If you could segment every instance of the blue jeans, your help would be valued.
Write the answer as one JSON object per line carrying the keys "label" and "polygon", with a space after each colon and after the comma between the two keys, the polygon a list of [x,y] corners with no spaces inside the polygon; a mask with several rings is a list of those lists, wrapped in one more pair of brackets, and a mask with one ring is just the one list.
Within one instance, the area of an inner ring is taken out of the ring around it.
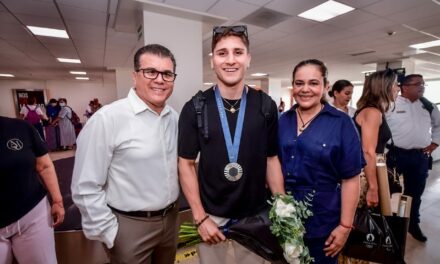
{"label": "blue jeans", "polygon": [[[410,226],[416,226],[420,221],[420,213],[419,213],[421,202],[421,197],[425,188],[428,175],[429,157],[419,149],[412,149],[408,150],[395,147],[388,152],[388,157],[396,157],[397,172],[403,175],[404,183],[404,195],[412,196],[412,201],[410,219]],[[387,160],[388,166],[392,167],[392,159],[388,158]]]}

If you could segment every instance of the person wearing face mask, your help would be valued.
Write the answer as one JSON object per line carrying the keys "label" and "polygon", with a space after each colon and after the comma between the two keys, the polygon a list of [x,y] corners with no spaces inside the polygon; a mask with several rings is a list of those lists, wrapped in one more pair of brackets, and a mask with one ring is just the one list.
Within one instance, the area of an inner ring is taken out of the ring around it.
{"label": "person wearing face mask", "polygon": [[59,101],[60,111],[57,117],[53,122],[53,125],[58,125],[60,133],[60,145],[62,150],[73,149],[73,145],[74,145],[76,140],[75,131],[74,127],[71,121],[72,115],[72,109],[67,106],[67,100],[64,98],[60,98]]}
{"label": "person wearing face mask", "polygon": [[328,93],[330,97],[334,98],[332,105],[336,108],[346,113],[352,118],[356,110],[355,108],[348,105],[352,97],[353,91],[353,85],[350,81],[346,80],[337,80],[333,85],[331,89]]}
{"label": "person wearing face mask", "polygon": [[293,71],[292,93],[297,103],[280,117],[278,133],[279,143],[279,155],[285,180],[286,191],[290,191],[297,200],[303,200],[307,194],[314,193],[311,209],[313,215],[305,223],[306,231],[304,241],[316,263],[337,263],[337,256],[343,247],[350,233],[359,196],[359,175],[365,162],[362,155],[360,139],[353,123],[349,116],[331,106],[325,102],[325,94],[328,90],[327,69],[323,62],[315,59],[303,61],[296,65]]}
{"label": "person wearing face mask", "polygon": [[[225,243],[225,237],[218,227],[224,225],[231,219],[239,219],[254,215],[263,209],[267,204],[267,185],[273,194],[284,193],[283,180],[277,154],[277,126],[278,116],[276,103],[266,95],[244,84],[244,76],[250,62],[249,43],[246,26],[218,26],[213,29],[211,66],[217,76],[217,84],[202,93],[205,108],[203,117],[199,118],[193,100],[188,101],[183,108],[179,121],[179,177],[182,188],[189,204],[200,235],[205,243],[201,243],[198,248],[201,263],[263,263],[264,260],[234,241]],[[267,96],[268,106],[267,116],[262,113],[262,103]],[[200,161],[198,165],[198,176],[196,172],[196,158],[200,153]],[[198,120],[205,120],[202,126],[198,126]],[[232,257],[228,252],[234,252]]]}

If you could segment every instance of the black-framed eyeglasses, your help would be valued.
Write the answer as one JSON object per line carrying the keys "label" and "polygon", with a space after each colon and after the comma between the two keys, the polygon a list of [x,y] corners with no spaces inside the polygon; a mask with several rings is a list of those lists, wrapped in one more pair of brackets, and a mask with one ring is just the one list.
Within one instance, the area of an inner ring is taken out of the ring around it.
{"label": "black-framed eyeglasses", "polygon": [[404,84],[404,86],[410,86],[423,87],[427,87],[427,84],[423,83],[407,83],[409,84]]}
{"label": "black-framed eyeglasses", "polygon": [[161,74],[163,80],[167,82],[174,82],[177,76],[178,75],[170,71],[158,71],[155,69],[151,68],[147,68],[145,69],[139,69],[135,71],[137,72],[142,71],[143,76],[148,79],[155,79]]}
{"label": "black-framed eyeglasses", "polygon": [[213,36],[217,36],[216,35],[225,33],[227,31],[231,31],[235,33],[242,34],[248,37],[247,26],[243,25],[238,25],[234,26],[215,26],[213,29]]}

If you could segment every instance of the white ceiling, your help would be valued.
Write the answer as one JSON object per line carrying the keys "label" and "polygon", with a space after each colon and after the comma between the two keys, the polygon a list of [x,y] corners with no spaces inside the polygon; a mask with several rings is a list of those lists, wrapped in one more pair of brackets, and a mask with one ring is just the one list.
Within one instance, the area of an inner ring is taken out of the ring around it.
{"label": "white ceiling", "polygon": [[[315,22],[297,17],[298,14],[325,1],[321,0],[158,0],[149,1],[228,18],[224,25],[243,24],[241,20],[262,7],[288,15],[289,19],[268,28],[247,24],[250,37],[252,61],[249,73],[260,72],[268,73],[270,78],[280,78],[285,83],[289,82],[291,72],[295,64],[304,59],[317,58],[325,62],[329,69],[331,82],[343,78],[354,81],[363,79],[362,71],[375,69],[375,62],[390,62],[403,60],[405,66],[425,75],[426,78],[440,78],[440,47],[426,49],[430,53],[416,54],[408,45],[440,39],[440,6],[437,0],[338,0],[357,9],[351,12],[321,23]],[[116,67],[132,67],[132,57],[135,50],[142,45],[137,30],[140,23],[142,5],[133,0],[0,0],[0,73],[7,72],[16,75],[16,79],[61,80],[72,80],[69,70],[85,70],[92,80],[98,80],[112,74]],[[67,29],[70,39],[63,39],[35,36],[26,29],[25,25]],[[210,37],[208,32],[203,43],[204,65],[204,82],[214,81],[209,65]],[[68,64],[57,62],[56,57],[81,58],[82,64]],[[375,51],[367,54],[355,56],[349,54]],[[395,32],[391,37],[388,32]]]}

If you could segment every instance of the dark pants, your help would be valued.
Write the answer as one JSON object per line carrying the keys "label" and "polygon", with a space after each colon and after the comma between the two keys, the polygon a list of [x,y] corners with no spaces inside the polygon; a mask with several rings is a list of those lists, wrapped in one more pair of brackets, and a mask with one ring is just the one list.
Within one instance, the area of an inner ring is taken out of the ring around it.
{"label": "dark pants", "polygon": [[[416,226],[420,221],[420,215],[419,211],[421,203],[421,197],[424,191],[428,175],[429,157],[419,149],[412,149],[408,150],[394,147],[389,151],[388,157],[395,157],[397,170],[398,174],[403,174],[404,184],[404,195],[412,196],[412,202],[410,218],[410,226]],[[392,159],[387,159],[388,166],[392,166]]]}
{"label": "dark pants", "polygon": [[325,246],[325,242],[328,237],[323,237],[325,238],[304,238],[305,245],[306,245],[310,253],[310,256],[314,258],[314,263],[321,264],[336,264],[338,259],[338,256],[332,257],[328,256],[330,257],[325,256],[325,252],[324,250]]}

